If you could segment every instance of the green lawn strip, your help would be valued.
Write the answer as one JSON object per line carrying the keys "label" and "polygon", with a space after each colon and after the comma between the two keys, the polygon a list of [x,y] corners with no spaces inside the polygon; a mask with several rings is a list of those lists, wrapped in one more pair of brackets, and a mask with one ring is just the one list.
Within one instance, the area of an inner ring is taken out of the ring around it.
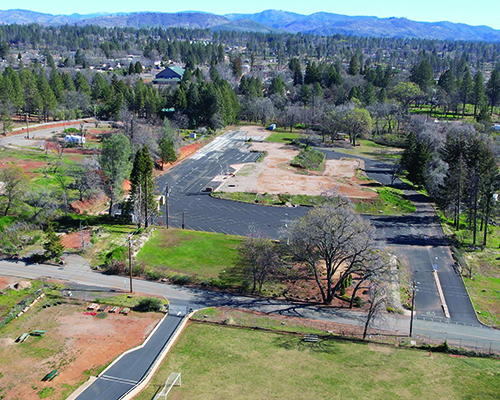
{"label": "green lawn strip", "polygon": [[305,148],[292,160],[291,165],[296,166],[303,169],[309,170],[320,171],[323,169],[325,158],[325,153],[311,148]]}
{"label": "green lawn strip", "polygon": [[301,139],[303,135],[301,133],[297,132],[290,132],[286,130],[276,129],[278,130],[273,131],[264,141],[271,142],[284,143],[288,143],[294,140],[299,140]]}
{"label": "green lawn strip", "polygon": [[157,229],[149,240],[142,248],[137,256],[137,262],[145,264],[149,268],[192,274],[204,277],[217,277],[225,268],[234,266],[237,260],[237,249],[242,240],[239,236],[175,229]]}
{"label": "green lawn strip", "polygon": [[347,341],[323,340],[317,343],[305,343],[300,336],[234,328],[208,324],[192,323],[185,330],[163,363],[149,387],[135,398],[139,400],[152,399],[157,390],[162,387],[171,372],[182,372],[182,386],[173,388],[170,394],[179,399],[338,399],[404,399],[469,398],[496,399],[500,390],[500,361],[493,359],[467,358],[453,358],[445,354],[435,353],[429,358],[428,352]]}
{"label": "green lawn strip", "polygon": [[353,147],[348,149],[340,147],[335,147],[335,151],[346,154],[355,156],[359,156],[379,161],[391,162],[397,159],[402,155],[403,149],[396,148],[383,145],[376,143],[372,141],[362,139],[358,141],[359,146]]}
{"label": "green lawn strip", "polygon": [[500,278],[496,278],[478,275],[475,275],[474,279],[464,278],[464,281],[469,292],[473,303],[478,314],[479,319],[485,324],[500,328]]}
{"label": "green lawn strip", "polygon": [[325,201],[323,196],[300,195],[272,194],[266,193],[262,194],[247,192],[212,192],[211,196],[215,198],[236,201],[251,203],[257,203],[265,205],[281,206],[288,205],[301,206],[299,205],[308,206],[318,205]]}
{"label": "green lawn strip", "polygon": [[361,214],[380,215],[380,214],[387,215],[397,215],[413,213],[416,209],[414,203],[408,200],[401,190],[390,188],[381,188],[377,190],[379,197],[372,199],[367,199],[355,200],[356,211]]}

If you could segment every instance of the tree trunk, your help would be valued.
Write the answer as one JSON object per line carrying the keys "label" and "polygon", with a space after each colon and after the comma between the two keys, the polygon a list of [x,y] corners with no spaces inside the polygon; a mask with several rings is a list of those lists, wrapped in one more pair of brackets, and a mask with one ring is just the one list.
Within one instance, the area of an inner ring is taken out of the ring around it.
{"label": "tree trunk", "polygon": [[485,220],[484,231],[483,242],[483,246],[486,247],[487,241],[487,232],[489,220],[490,210],[490,205],[491,197],[488,197],[486,205]]}

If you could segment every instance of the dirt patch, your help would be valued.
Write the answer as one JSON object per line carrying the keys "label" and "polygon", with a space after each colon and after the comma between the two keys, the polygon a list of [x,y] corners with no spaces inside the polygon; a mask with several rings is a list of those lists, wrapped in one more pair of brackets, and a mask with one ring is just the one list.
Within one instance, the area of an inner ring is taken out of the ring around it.
{"label": "dirt patch", "polygon": [[73,249],[78,250],[82,249],[90,244],[91,234],[91,230],[87,229],[80,232],[76,232],[62,236],[61,241],[63,245],[66,249]]}
{"label": "dirt patch", "polygon": [[[0,394],[6,399],[36,399],[39,391],[46,387],[52,387],[56,390],[53,398],[62,398],[68,384],[74,388],[88,378],[84,371],[94,370],[110,362],[123,352],[142,343],[163,315],[150,313],[144,314],[132,313],[127,316],[116,314],[108,314],[108,318],[102,319],[83,314],[86,305],[66,305],[31,311],[21,318],[10,323],[0,338],[0,356],[3,376],[0,380],[0,386],[4,389]],[[14,343],[14,338],[34,329],[42,329],[47,331],[46,335],[40,338],[30,337],[22,344]],[[52,382],[41,382],[42,377],[53,369],[57,369],[61,374]]]}
{"label": "dirt patch", "polygon": [[[377,197],[377,193],[373,189],[363,186],[363,182],[356,177],[356,170],[364,168],[362,160],[344,158],[337,160],[327,160],[324,171],[322,172],[297,170],[289,165],[295,156],[299,154],[299,150],[278,143],[254,142],[251,150],[269,153],[262,162],[243,165],[239,164],[231,167],[240,170],[234,176],[230,176],[218,190],[228,192],[244,192],[301,195],[319,195],[328,190],[336,188],[339,193],[352,198],[364,199]],[[265,128],[251,127],[252,135],[259,134],[266,134]]]}
{"label": "dirt patch", "polygon": [[0,290],[2,290],[12,283],[14,283],[18,281],[19,279],[20,278],[10,277],[0,277]]}
{"label": "dirt patch", "polygon": [[40,161],[24,160],[16,158],[3,158],[0,164],[0,170],[9,167],[7,166],[15,165],[16,167],[20,167],[23,171],[23,173],[31,177],[39,175],[34,170],[47,166],[47,163]]}

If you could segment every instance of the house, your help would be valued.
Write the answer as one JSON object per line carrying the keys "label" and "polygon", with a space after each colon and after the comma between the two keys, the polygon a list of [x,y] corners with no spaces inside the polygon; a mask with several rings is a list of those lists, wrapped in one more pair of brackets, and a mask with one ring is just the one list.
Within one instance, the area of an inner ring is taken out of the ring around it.
{"label": "house", "polygon": [[181,81],[185,70],[179,66],[170,66],[165,69],[157,74],[153,80],[153,84],[179,84]]}

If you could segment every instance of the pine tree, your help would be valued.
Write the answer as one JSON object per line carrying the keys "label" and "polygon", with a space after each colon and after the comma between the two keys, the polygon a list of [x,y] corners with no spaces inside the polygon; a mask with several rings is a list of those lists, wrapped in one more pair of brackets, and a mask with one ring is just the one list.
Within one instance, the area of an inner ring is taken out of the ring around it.
{"label": "pine tree", "polygon": [[487,94],[489,98],[490,102],[491,109],[490,114],[492,114],[494,106],[497,105],[500,100],[500,73],[496,68],[492,73],[488,82],[487,83]]}
{"label": "pine tree", "polygon": [[149,216],[154,207],[154,200],[153,193],[154,189],[153,172],[153,163],[148,148],[145,144],[143,148],[138,150],[135,156],[130,177],[131,185],[131,200],[136,207],[139,226],[142,220],[144,221],[146,229],[149,225]]}
{"label": "pine tree", "polygon": [[472,94],[472,99],[474,106],[474,118],[477,114],[477,110],[480,105],[484,103],[486,97],[484,89],[484,78],[482,73],[479,70],[474,77],[474,82]]}
{"label": "pine tree", "polygon": [[54,229],[54,225],[52,221],[50,221],[47,226],[45,230],[46,240],[43,245],[45,252],[44,256],[49,259],[59,258],[63,254],[64,248],[63,243],[62,245],[61,237],[56,234]]}
{"label": "pine tree", "polygon": [[348,69],[348,74],[352,76],[358,75],[359,73],[359,63],[358,59],[356,55],[353,55],[350,60],[349,66]]}
{"label": "pine tree", "polygon": [[407,146],[401,158],[401,163],[408,173],[408,178],[415,186],[424,186],[425,182],[425,174],[427,163],[429,159],[429,154],[426,147],[422,142],[418,141],[414,133],[410,133],[408,137]]}
{"label": "pine tree", "polygon": [[160,157],[162,164],[162,171],[164,168],[164,163],[175,162],[177,159],[174,143],[174,139],[173,137],[174,133],[166,117],[163,123],[163,131],[158,141],[158,145],[160,152]]}
{"label": "pine tree", "polygon": [[462,118],[464,117],[466,104],[469,100],[472,93],[473,87],[473,82],[468,68],[467,66],[462,77],[461,83],[460,86],[460,95],[462,102],[463,107],[462,112]]}

